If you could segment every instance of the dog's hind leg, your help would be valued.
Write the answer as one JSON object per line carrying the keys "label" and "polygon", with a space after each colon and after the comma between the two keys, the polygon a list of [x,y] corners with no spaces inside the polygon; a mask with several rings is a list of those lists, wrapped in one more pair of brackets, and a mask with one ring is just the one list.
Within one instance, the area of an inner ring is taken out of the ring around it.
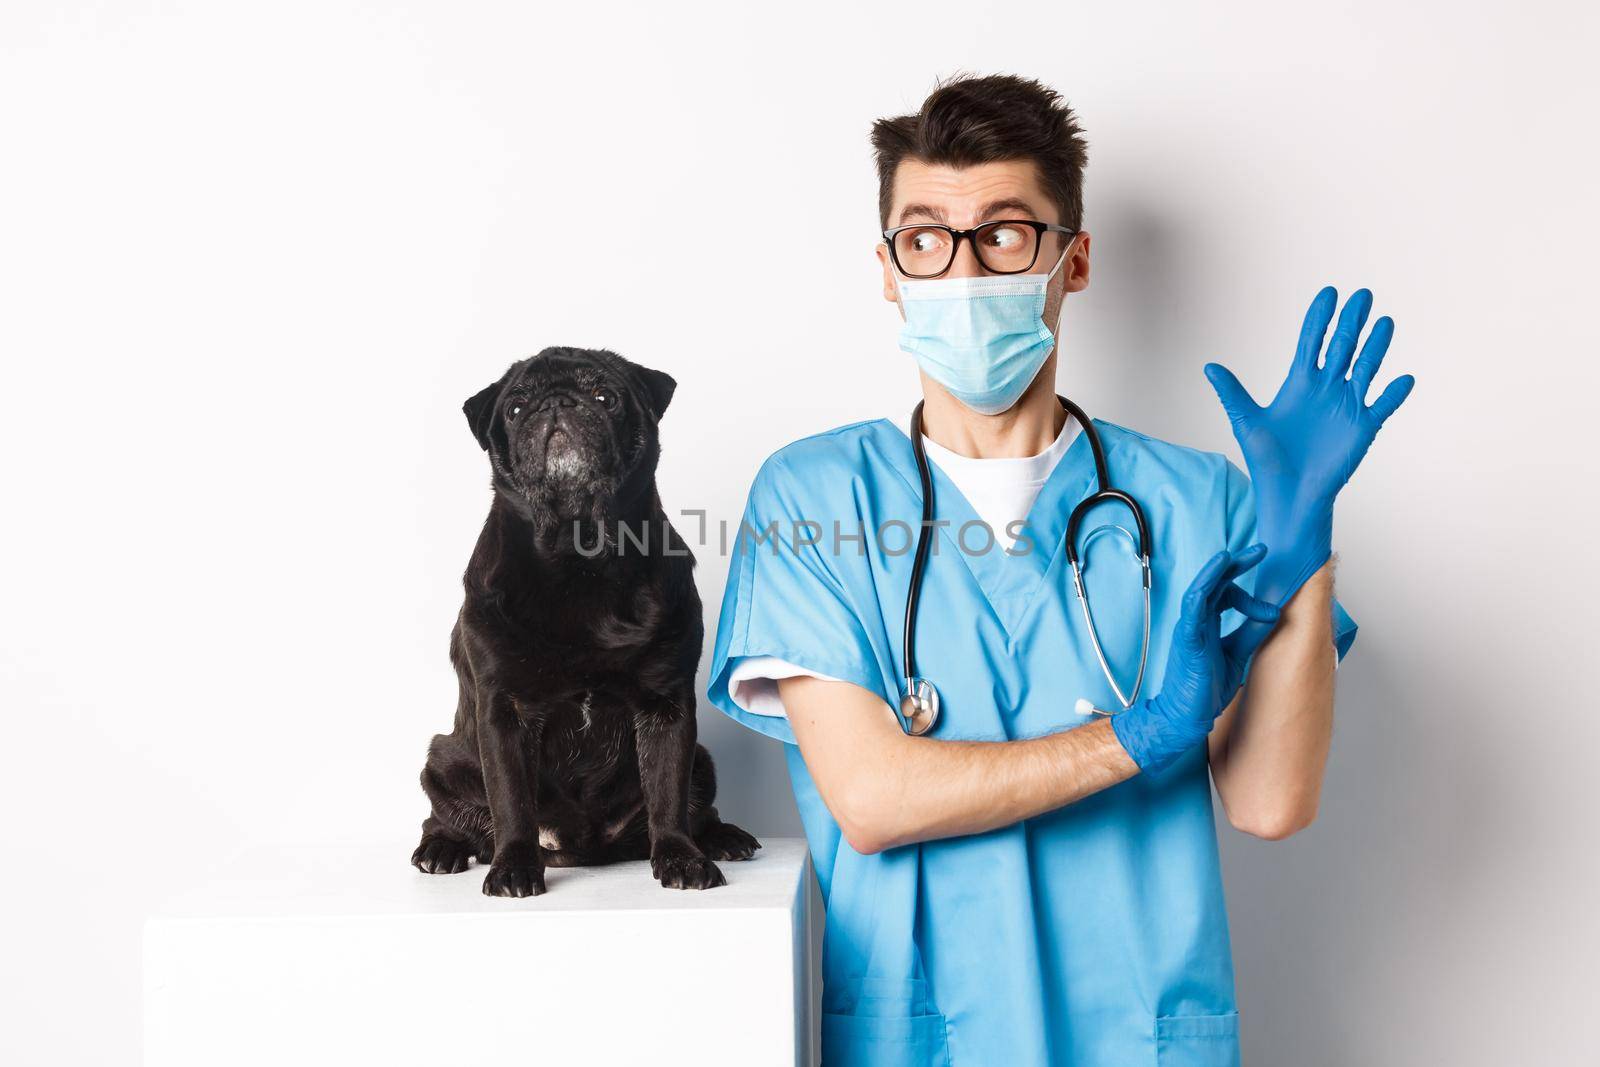
{"label": "dog's hind leg", "polygon": [[712,804],[716,791],[715,768],[709,752],[701,745],[697,745],[691,773],[690,793],[691,835],[696,845],[712,860],[749,860],[761,846],[755,837],[735,825],[721,821],[716,808]]}
{"label": "dog's hind leg", "polygon": [[431,815],[423,822],[423,835],[411,859],[412,864],[425,873],[436,874],[450,874],[463,872],[468,869],[470,860],[479,850],[469,841],[443,824],[436,815]]}
{"label": "dog's hind leg", "polygon": [[693,837],[695,844],[712,860],[749,860],[761,846],[755,837],[736,825],[721,821],[714,807],[707,810],[702,824]]}
{"label": "dog's hind leg", "polygon": [[431,744],[427,761],[420,777],[422,787],[432,804],[432,814],[423,822],[423,836],[412,857],[412,864],[427,873],[456,873],[466,870],[472,857],[476,857],[480,863],[488,862],[493,850],[492,820],[486,803],[482,800],[481,773],[475,764],[462,756],[462,747],[455,735],[438,735]]}

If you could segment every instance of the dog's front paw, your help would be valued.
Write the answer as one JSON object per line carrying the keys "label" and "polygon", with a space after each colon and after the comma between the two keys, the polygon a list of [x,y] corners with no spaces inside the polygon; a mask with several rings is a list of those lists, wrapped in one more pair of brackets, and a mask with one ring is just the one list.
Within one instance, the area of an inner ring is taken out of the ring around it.
{"label": "dog's front paw", "polygon": [[726,879],[718,867],[688,840],[668,839],[657,844],[651,852],[651,871],[664,887],[686,889],[705,889],[726,885]]}
{"label": "dog's front paw", "polygon": [[546,891],[543,867],[535,864],[495,862],[491,867],[484,880],[482,890],[486,896],[523,897],[540,895]]}

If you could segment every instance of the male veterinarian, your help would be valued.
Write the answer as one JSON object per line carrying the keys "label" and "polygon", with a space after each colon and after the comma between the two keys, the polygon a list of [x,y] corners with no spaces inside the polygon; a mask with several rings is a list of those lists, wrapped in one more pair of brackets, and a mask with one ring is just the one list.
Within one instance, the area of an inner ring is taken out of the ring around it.
{"label": "male veterinarian", "polygon": [[[1285,838],[1314,819],[1330,739],[1334,671],[1356,628],[1332,597],[1332,502],[1413,382],[1404,376],[1366,402],[1393,328],[1380,317],[1357,353],[1372,301],[1364,289],[1348,299],[1329,337],[1338,298],[1327,288],[1314,299],[1286,380],[1269,406],[1259,406],[1227,369],[1206,366],[1250,469],[1097,419],[1082,420],[1057,397],[1058,365],[1072,319],[1062,308],[1090,282],[1090,234],[1082,228],[1084,143],[1071,111],[1045,86],[1010,76],[949,81],[914,114],[875,124],[884,296],[901,311],[900,344],[921,371],[920,425],[902,416],[836,428],[787,446],[765,461],[751,489],[730,571],[712,665],[710,699],[736,720],[782,741],[826,907],[822,1041],[826,1065],[1211,1065],[1237,1062],[1239,1026],[1209,787],[1213,781],[1232,825],[1263,838]],[[1079,502],[1110,488],[1078,517]],[[909,550],[926,530],[927,552]]]}

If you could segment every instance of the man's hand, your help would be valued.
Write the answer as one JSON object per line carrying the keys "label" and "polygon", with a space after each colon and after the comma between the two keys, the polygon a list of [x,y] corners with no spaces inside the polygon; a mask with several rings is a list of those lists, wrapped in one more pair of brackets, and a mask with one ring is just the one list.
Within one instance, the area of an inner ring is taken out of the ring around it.
{"label": "man's hand", "polygon": [[[1215,554],[1201,569],[1187,589],[1172,640],[1161,693],[1112,716],[1112,726],[1120,743],[1143,772],[1159,771],[1205,739],[1218,715],[1231,701],[1241,685],[1251,656],[1279,618],[1279,607],[1251,596],[1232,580],[1256,566],[1266,555],[1266,546],[1257,544],[1234,556],[1225,551]],[[1231,607],[1261,626],[1240,628],[1224,639],[1220,633],[1220,616]]]}
{"label": "man's hand", "polygon": [[1331,555],[1332,515],[1335,496],[1348,481],[1386,420],[1399,408],[1416,383],[1410,374],[1395,379],[1369,407],[1365,399],[1393,337],[1393,322],[1387,315],[1376,321],[1352,369],[1351,358],[1372,306],[1370,290],[1359,289],[1346,303],[1319,367],[1325,334],[1337,302],[1337,291],[1327,286],[1314,298],[1303,323],[1298,349],[1286,379],[1269,406],[1259,407],[1233,374],[1218,363],[1206,364],[1205,371],[1226,411],[1246,462],[1256,495],[1258,537],[1272,550],[1257,579],[1256,593],[1281,606]]}

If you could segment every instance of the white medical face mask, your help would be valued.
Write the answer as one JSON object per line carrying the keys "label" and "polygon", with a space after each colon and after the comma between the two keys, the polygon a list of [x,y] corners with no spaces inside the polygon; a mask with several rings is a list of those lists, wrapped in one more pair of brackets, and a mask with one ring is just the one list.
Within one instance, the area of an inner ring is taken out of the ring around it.
{"label": "white medical face mask", "polygon": [[1003,412],[1017,404],[1055,346],[1055,335],[1043,319],[1048,285],[1065,261],[1066,250],[1049,273],[929,279],[898,279],[897,283],[905,319],[899,339],[900,348],[913,356],[922,370],[973,411],[989,416]]}

